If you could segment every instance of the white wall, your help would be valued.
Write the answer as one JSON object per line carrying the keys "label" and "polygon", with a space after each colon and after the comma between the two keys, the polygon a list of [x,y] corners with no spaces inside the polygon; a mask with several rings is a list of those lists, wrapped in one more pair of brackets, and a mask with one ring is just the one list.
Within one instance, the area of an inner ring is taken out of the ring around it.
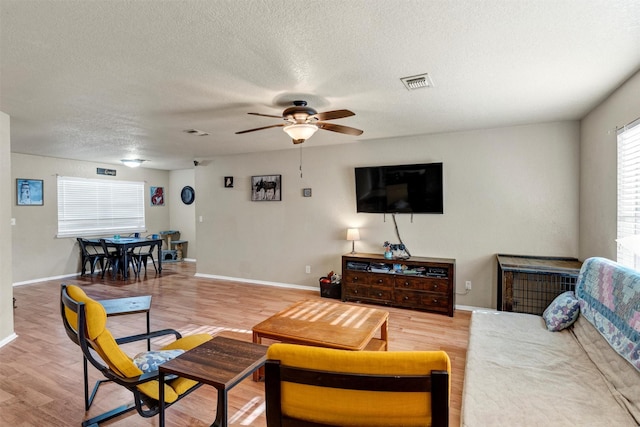
{"label": "white wall", "polygon": [[[149,186],[169,187],[169,171],[144,168],[133,169],[121,166],[11,153],[11,177],[7,179],[11,188],[10,208],[12,217],[17,219],[12,231],[13,271],[13,283],[19,283],[73,274],[79,272],[79,249],[75,238],[56,238],[57,228],[57,175],[137,181],[146,181],[146,201],[145,214],[148,233],[155,233],[169,228],[169,208],[165,200],[165,206],[150,206]],[[44,206],[16,206],[15,183],[17,178],[38,179],[44,180]],[[96,174],[97,167],[117,170],[117,177],[110,177]]]}
{"label": "white wall", "polygon": [[[303,145],[303,178],[299,172],[299,149],[215,158],[194,170],[197,189],[196,217],[203,215],[204,222],[196,224],[198,239],[198,273],[289,284],[318,286],[318,278],[331,270],[341,271],[341,255],[350,251],[350,242],[344,241],[347,227],[360,227],[362,240],[356,243],[356,251],[381,253],[384,240],[397,241],[390,216],[372,214],[355,213],[354,166],[430,162],[443,162],[445,179],[445,215],[432,215],[398,216],[400,234],[414,256],[455,258],[457,262],[457,288],[462,291],[466,280],[473,281],[472,293],[457,298],[457,304],[487,307],[496,307],[496,253],[560,256],[578,256],[579,125],[577,121],[353,143],[337,146],[313,147],[313,138]],[[283,181],[283,202],[250,202],[250,176],[281,173]],[[223,188],[223,176],[235,176],[234,189]],[[305,199],[300,192],[310,186],[314,196]],[[311,274],[305,274],[305,265],[311,265]]]}
{"label": "white wall", "polygon": [[[195,186],[194,169],[187,169],[185,170],[176,170],[170,172],[170,182],[168,198],[170,209],[170,229],[180,231],[180,239],[189,241],[183,246],[186,250],[184,257],[194,261],[197,257],[196,230],[195,207],[199,199],[202,195]],[[190,205],[185,205],[181,199],[181,191],[184,186],[191,186],[195,191],[195,202]]]}
{"label": "white wall", "polygon": [[13,310],[12,300],[13,296],[12,281],[12,255],[11,244],[12,228],[10,224],[11,214],[11,181],[10,128],[10,118],[7,114],[0,112],[0,347],[14,335]]}
{"label": "white wall", "polygon": [[580,227],[580,259],[599,255],[616,261],[617,254],[615,241],[617,234],[617,153],[616,128],[621,127],[640,117],[640,72],[638,72],[584,118],[581,122]]}

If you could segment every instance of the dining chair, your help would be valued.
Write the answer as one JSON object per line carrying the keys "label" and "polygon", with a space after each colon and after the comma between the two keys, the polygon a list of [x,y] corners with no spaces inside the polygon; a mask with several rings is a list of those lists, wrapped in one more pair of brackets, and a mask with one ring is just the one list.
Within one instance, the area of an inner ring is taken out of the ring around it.
{"label": "dining chair", "polygon": [[157,274],[158,271],[157,266],[154,257],[153,252],[156,245],[157,244],[152,243],[148,244],[150,245],[137,247],[132,249],[131,256],[134,261],[136,265],[136,276],[140,275],[142,268],[144,265],[145,274],[146,276],[147,269],[147,265],[149,258],[151,261]]}
{"label": "dining chair", "polygon": [[[105,272],[111,268],[113,280],[117,277],[117,273],[125,268],[129,268],[129,265],[126,266],[122,265],[123,258],[123,254],[118,250],[114,250],[110,249],[105,239],[99,239],[100,243],[103,250],[106,255],[105,258],[105,264],[103,269],[102,278],[104,278]],[[128,257],[129,263],[133,269],[134,273],[137,277],[136,265],[132,256],[131,255]]]}
{"label": "dining chair", "polygon": [[102,271],[104,271],[104,263],[106,256],[101,247],[97,248],[94,244],[83,238],[77,238],[81,254],[81,276],[84,276],[86,272],[86,266],[88,262],[90,266],[90,270],[91,274],[94,274],[97,265],[99,264]]}

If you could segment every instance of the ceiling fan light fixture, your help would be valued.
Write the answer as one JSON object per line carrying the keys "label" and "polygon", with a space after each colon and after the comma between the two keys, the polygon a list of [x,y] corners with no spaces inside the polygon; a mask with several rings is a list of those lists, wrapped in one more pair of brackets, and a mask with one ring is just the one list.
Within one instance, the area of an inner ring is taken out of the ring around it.
{"label": "ceiling fan light fixture", "polygon": [[139,167],[145,160],[139,159],[122,159],[121,161],[125,166],[133,168]]}
{"label": "ceiling fan light fixture", "polygon": [[304,123],[302,124],[294,124],[284,127],[283,130],[294,140],[305,140],[309,138],[318,130],[318,126],[312,124],[308,124]]}

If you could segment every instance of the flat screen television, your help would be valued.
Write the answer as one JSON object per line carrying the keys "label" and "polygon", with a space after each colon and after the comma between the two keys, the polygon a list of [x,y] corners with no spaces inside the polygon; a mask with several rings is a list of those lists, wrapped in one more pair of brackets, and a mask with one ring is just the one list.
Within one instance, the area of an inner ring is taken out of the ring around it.
{"label": "flat screen television", "polygon": [[443,214],[443,163],[426,163],[419,164],[387,166],[361,167],[355,168],[356,197],[357,201],[357,213],[398,213]]}

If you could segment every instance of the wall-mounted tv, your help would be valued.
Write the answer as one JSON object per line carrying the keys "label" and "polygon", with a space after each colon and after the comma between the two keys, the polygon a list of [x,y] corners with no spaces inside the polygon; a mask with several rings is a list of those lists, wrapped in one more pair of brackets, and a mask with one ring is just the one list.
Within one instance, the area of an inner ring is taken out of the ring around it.
{"label": "wall-mounted tv", "polygon": [[443,214],[443,163],[427,163],[420,164],[387,166],[361,167],[355,168],[356,197],[357,201],[357,213],[416,213]]}

